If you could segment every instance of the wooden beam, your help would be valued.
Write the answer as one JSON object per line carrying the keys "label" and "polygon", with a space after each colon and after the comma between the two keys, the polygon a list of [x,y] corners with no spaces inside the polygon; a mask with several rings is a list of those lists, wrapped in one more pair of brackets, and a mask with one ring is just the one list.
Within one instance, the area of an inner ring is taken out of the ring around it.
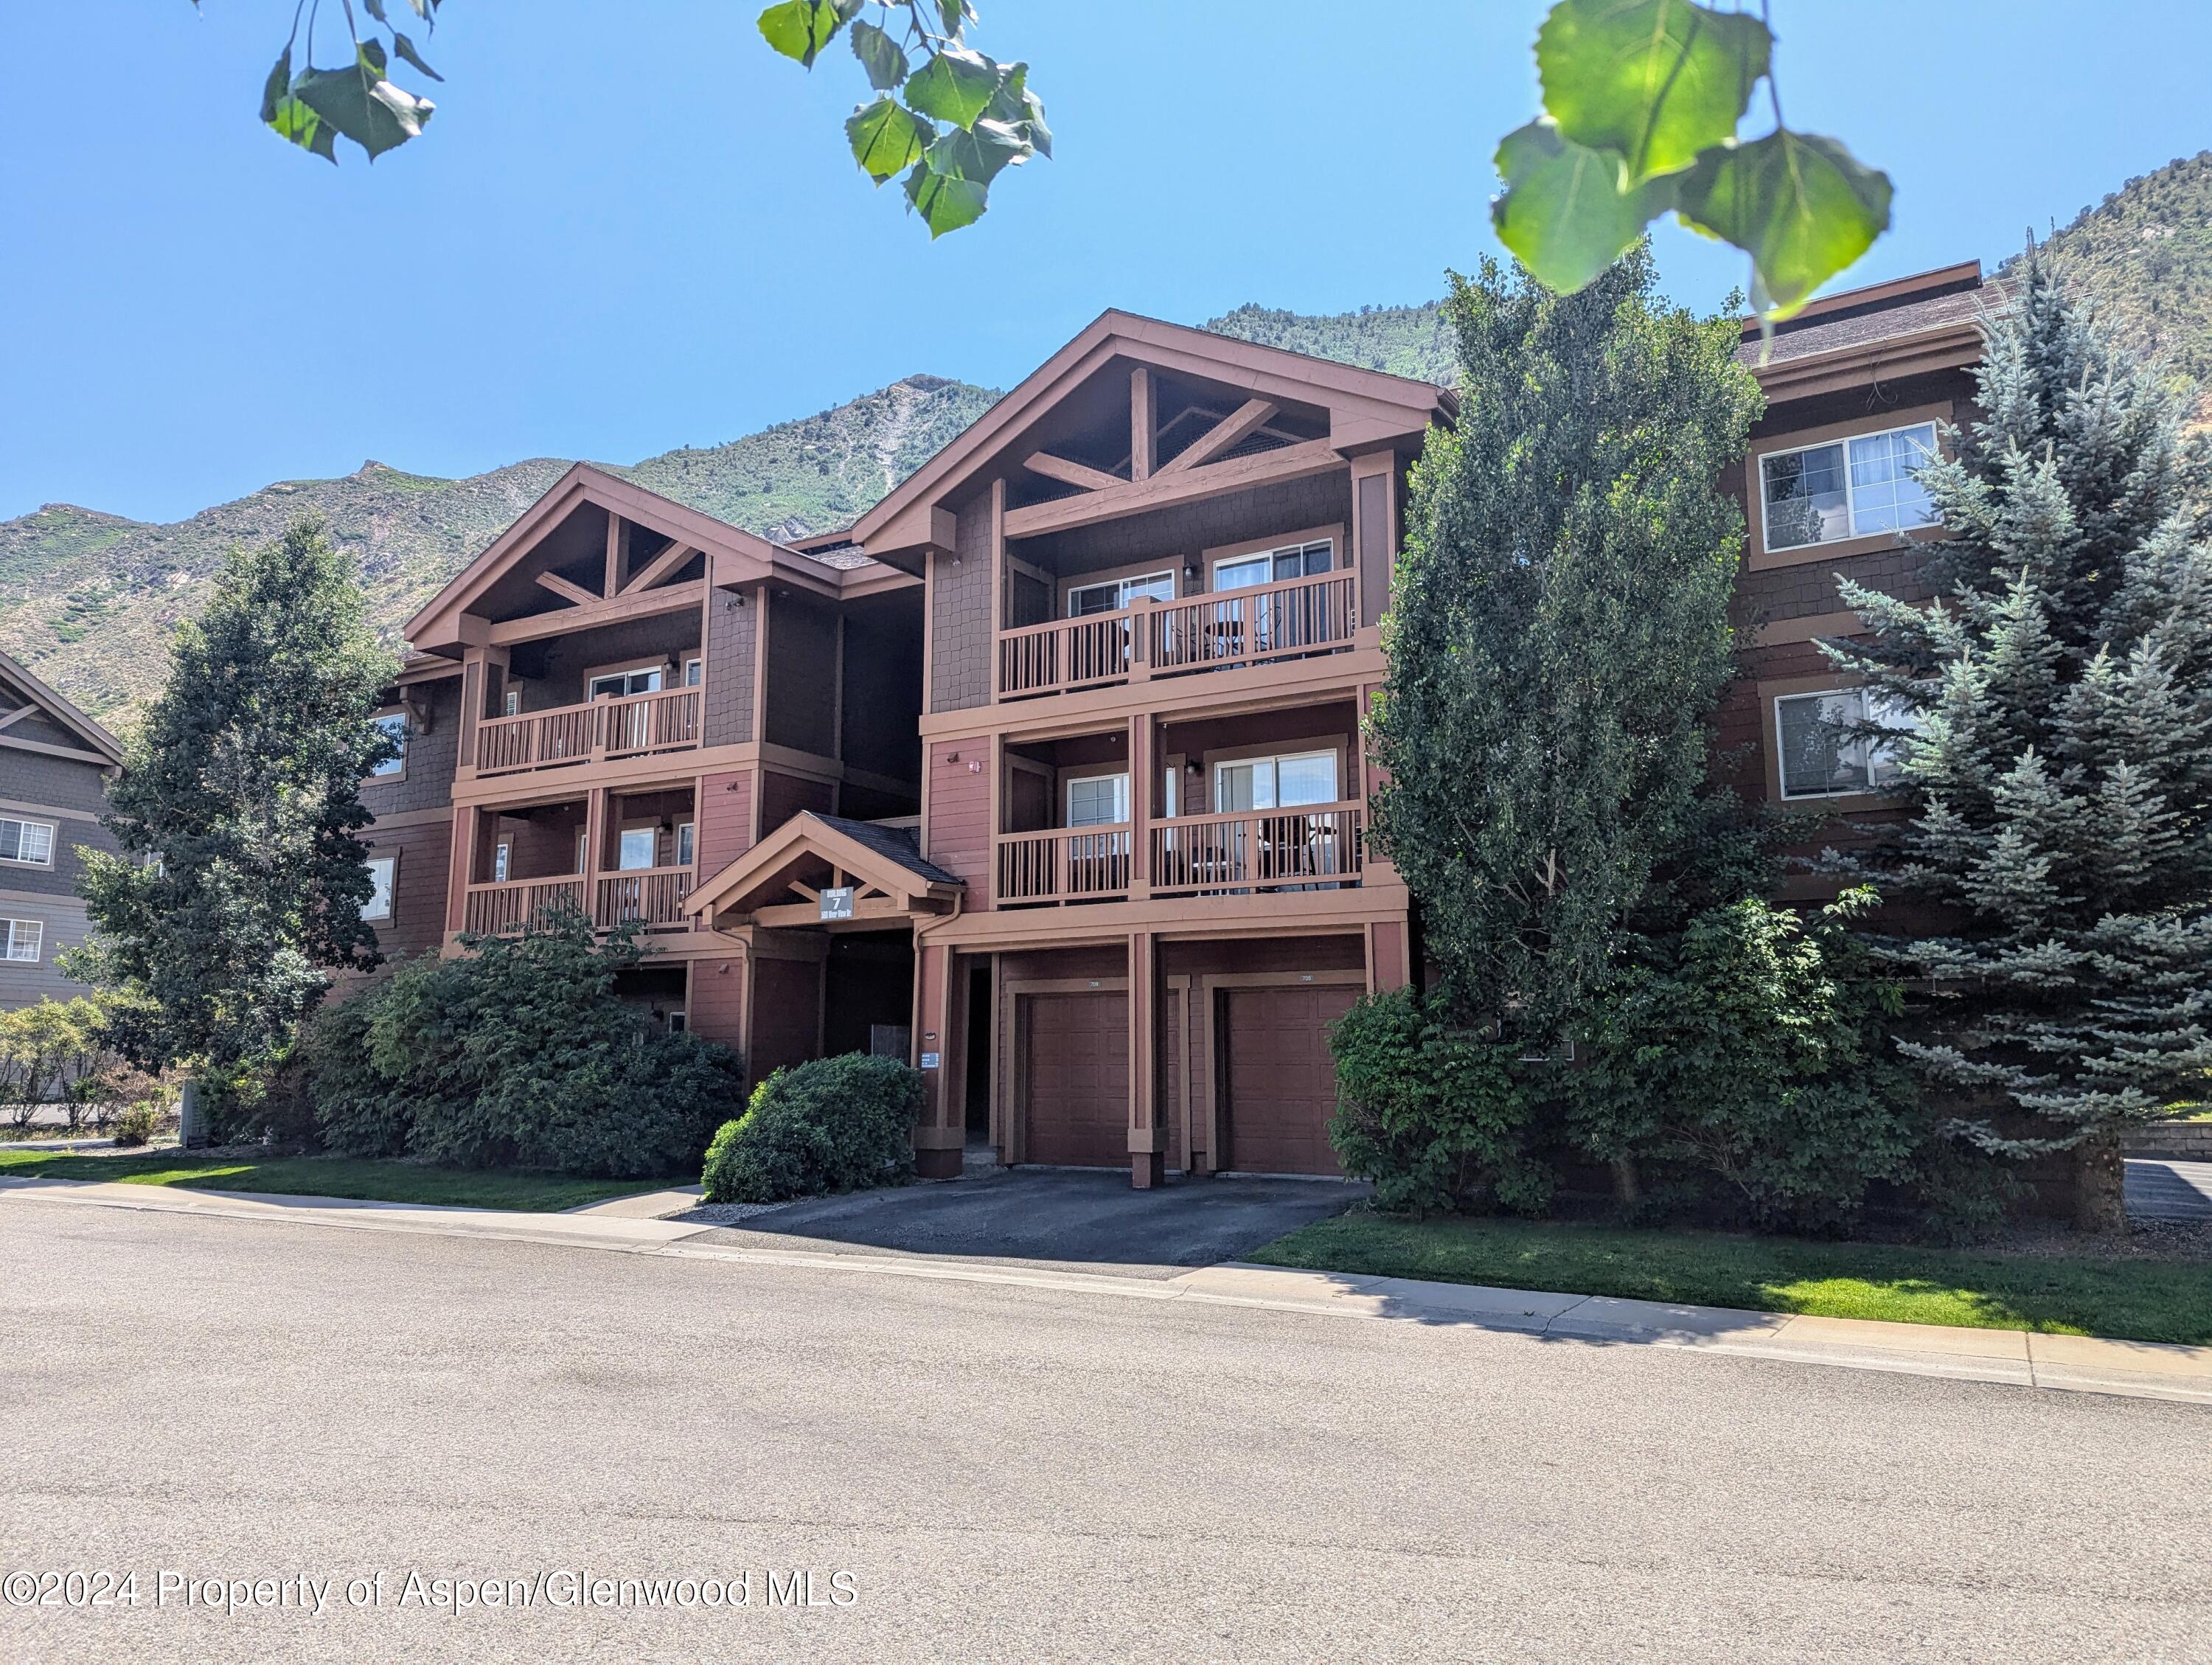
{"label": "wooden beam", "polygon": [[811,903],[819,903],[821,892],[817,890],[792,879],[788,884],[788,888],[796,892]]}
{"label": "wooden beam", "polygon": [[1130,405],[1132,434],[1131,476],[1133,482],[1144,482],[1152,474],[1156,449],[1155,399],[1151,372],[1148,367],[1139,366],[1132,370]]}
{"label": "wooden beam", "polygon": [[40,711],[42,708],[34,703],[27,703],[0,717],[0,730],[3,730],[21,720]]}
{"label": "wooden beam", "polygon": [[1162,477],[1201,465],[1240,442],[1276,415],[1279,407],[1268,400],[1255,398],[1221,421],[1157,471]]}
{"label": "wooden beam", "polygon": [[602,598],[557,574],[549,572],[537,574],[535,580],[537,584],[575,605],[589,606],[599,602]]}
{"label": "wooden beam", "polygon": [[1024,459],[1022,465],[1027,470],[1054,480],[1086,489],[1097,489],[1128,483],[1119,476],[1043,452],[1036,452]]}
{"label": "wooden beam", "polygon": [[1126,483],[1115,488],[1008,511],[1004,518],[1005,536],[1015,538],[1037,536],[1148,510],[1169,507],[1228,490],[1277,483],[1347,467],[1330,441],[1316,440],[1216,464],[1209,468],[1159,478]]}
{"label": "wooden beam", "polygon": [[702,605],[706,586],[704,580],[694,580],[606,601],[592,598],[588,605],[489,624],[487,633],[489,646],[505,646],[659,614],[695,609]]}
{"label": "wooden beam", "polygon": [[701,551],[678,541],[629,578],[617,593],[627,596],[648,588]]}
{"label": "wooden beam", "polygon": [[604,595],[610,599],[617,594],[623,560],[627,550],[627,525],[620,514],[609,511],[608,532],[605,556]]}

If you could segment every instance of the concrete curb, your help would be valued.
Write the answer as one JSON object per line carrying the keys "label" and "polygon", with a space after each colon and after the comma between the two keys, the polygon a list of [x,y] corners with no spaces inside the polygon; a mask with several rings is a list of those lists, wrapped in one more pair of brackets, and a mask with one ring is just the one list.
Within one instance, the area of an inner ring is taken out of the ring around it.
{"label": "concrete curb", "polygon": [[2212,1347],[1777,1314],[1225,1262],[1161,1279],[945,1259],[838,1255],[696,1244],[688,1241],[714,1228],[593,1209],[548,1214],[23,1177],[0,1177],[0,1202],[64,1203],[346,1229],[450,1235],[857,1275],[975,1283],[1204,1306],[1220,1305],[1487,1332],[1555,1344],[1661,1346],[1784,1362],[2212,1405]]}

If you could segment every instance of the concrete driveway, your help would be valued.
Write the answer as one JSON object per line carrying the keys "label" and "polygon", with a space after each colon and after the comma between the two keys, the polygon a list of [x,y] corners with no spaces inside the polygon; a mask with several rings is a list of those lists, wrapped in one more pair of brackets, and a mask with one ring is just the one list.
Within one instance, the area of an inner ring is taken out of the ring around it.
{"label": "concrete driveway", "polygon": [[773,1248],[951,1256],[1029,1264],[1082,1263],[1088,1270],[1164,1278],[1189,1267],[1236,1258],[1302,1225],[1340,1213],[1370,1194],[1368,1186],[1323,1180],[1231,1177],[1180,1181],[1145,1191],[1133,1189],[1124,1172],[1058,1169],[1026,1169],[797,1204],[711,1234],[713,1240]]}
{"label": "concrete driveway", "polygon": [[2125,1162],[2124,1194],[2127,1212],[2137,1218],[2197,1221],[2212,1220],[2212,1162],[2130,1157]]}

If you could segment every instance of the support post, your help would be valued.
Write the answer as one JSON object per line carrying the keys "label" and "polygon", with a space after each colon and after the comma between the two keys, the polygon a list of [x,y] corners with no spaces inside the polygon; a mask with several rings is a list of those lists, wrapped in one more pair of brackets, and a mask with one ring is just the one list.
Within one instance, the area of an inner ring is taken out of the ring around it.
{"label": "support post", "polygon": [[1150,823],[1152,817],[1155,781],[1153,720],[1149,713],[1131,718],[1128,727],[1129,800],[1132,847],[1130,852],[1129,897],[1132,902],[1150,899],[1152,884]]}
{"label": "support post", "polygon": [[1146,482],[1152,474],[1156,453],[1156,432],[1154,391],[1149,368],[1140,366],[1132,369],[1130,380],[1132,443],[1131,477],[1133,482]]}
{"label": "support post", "polygon": [[1128,937],[1129,1090],[1130,1120],[1128,1138],[1133,1188],[1148,1188],[1163,1183],[1168,1134],[1160,1116],[1159,1067],[1159,988],[1158,943],[1152,932],[1136,932]]}
{"label": "support post", "polygon": [[958,1013],[955,987],[957,962],[951,948],[924,943],[916,956],[916,1023],[913,1041],[915,1065],[922,1072],[925,1091],[924,1110],[914,1133],[917,1174],[923,1179],[952,1179],[961,1174],[965,1139],[964,1108],[948,1088],[951,1073],[944,1066],[947,1051],[964,1038],[954,1030]]}

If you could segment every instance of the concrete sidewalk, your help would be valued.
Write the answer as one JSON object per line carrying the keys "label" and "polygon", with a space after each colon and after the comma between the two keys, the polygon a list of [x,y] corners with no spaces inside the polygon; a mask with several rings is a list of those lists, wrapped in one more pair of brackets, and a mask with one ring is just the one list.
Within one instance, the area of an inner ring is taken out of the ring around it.
{"label": "concrete sidewalk", "polygon": [[1769,1360],[2212,1404],[2212,1347],[1808,1316],[1226,1263],[1153,1279],[919,1255],[888,1257],[724,1245],[705,1226],[600,1212],[544,1214],[49,1179],[0,1177],[0,1206],[94,1206],[278,1224],[460,1236],[866,1276],[908,1278],[1085,1292],[1125,1299],[1257,1307],[1313,1316],[1510,1333],[1549,1344],[1663,1346]]}

